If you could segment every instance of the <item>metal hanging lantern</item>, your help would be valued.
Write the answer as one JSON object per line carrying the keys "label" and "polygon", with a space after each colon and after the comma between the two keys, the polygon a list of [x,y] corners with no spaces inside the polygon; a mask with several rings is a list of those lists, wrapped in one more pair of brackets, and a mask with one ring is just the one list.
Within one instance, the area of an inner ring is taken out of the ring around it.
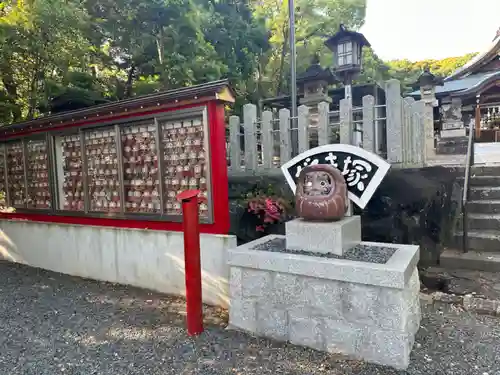
{"label": "metal hanging lantern", "polygon": [[338,32],[326,40],[325,44],[333,53],[333,67],[336,73],[336,74],[347,73],[350,75],[361,72],[362,67],[362,48],[366,46],[370,47],[370,44],[363,34],[356,32],[347,30],[344,25],[341,24]]}

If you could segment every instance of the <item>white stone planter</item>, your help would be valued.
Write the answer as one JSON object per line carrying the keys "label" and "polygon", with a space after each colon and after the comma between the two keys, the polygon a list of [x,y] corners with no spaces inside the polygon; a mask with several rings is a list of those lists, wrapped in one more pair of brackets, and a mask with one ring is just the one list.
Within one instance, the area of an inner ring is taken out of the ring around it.
{"label": "white stone planter", "polygon": [[268,236],[228,251],[228,261],[230,268],[230,309],[229,328],[244,330],[259,335],[333,353],[340,353],[355,358],[403,369],[408,366],[410,354],[420,322],[419,279],[416,267],[419,257],[418,246],[408,245],[362,243],[396,248],[397,250],[385,264],[380,264],[285,253],[253,250],[254,246],[282,236]]}

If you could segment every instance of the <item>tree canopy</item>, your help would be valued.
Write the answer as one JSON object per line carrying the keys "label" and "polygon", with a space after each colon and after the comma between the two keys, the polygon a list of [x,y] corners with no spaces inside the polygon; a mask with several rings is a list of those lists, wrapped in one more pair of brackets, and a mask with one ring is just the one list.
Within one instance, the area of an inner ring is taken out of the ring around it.
{"label": "tree canopy", "polygon": [[[237,94],[237,104],[289,93],[289,33],[287,0],[125,0],[7,0],[0,3],[0,124],[15,122],[47,114],[76,109],[138,95],[225,78],[229,79]],[[313,55],[318,54],[323,66],[331,65],[331,53],[323,44],[326,37],[336,32],[341,22],[351,29],[359,29],[364,23],[367,0],[296,0],[297,73],[307,69]],[[364,69],[357,82],[379,82],[391,77],[400,78],[406,85],[415,79],[426,64],[438,75],[445,75],[466,62],[472,55],[438,61],[412,62],[405,60],[384,62],[368,49],[364,53]]]}
{"label": "tree canopy", "polygon": [[406,59],[388,61],[387,65],[389,68],[389,76],[397,79],[401,81],[404,87],[409,88],[410,85],[416,81],[418,77],[427,66],[433,74],[442,78],[446,77],[456,70],[464,65],[474,57],[478,53],[469,53],[465,55],[457,57],[450,57],[439,60],[432,59],[413,62]]}

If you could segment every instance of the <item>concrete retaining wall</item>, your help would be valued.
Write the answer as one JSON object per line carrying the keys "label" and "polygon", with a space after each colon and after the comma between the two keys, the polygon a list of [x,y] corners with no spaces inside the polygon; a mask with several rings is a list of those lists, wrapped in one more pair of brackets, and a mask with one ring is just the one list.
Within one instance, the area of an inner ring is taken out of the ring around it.
{"label": "concrete retaining wall", "polygon": [[[0,258],[66,274],[146,288],[169,294],[185,295],[183,236],[183,232],[154,231],[131,229],[85,226],[10,220],[0,220]],[[228,307],[228,282],[227,249],[236,247],[236,238],[232,236],[201,234],[201,251],[203,279],[203,299],[205,303]]]}

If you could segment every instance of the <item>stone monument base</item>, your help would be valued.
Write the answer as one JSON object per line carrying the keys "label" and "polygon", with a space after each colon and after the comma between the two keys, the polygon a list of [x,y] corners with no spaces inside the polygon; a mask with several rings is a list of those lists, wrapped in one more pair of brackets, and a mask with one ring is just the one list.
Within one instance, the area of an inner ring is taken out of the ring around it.
{"label": "stone monument base", "polygon": [[465,127],[460,129],[442,130],[440,134],[441,136],[437,143],[436,154],[446,154],[463,155],[467,153],[468,142],[468,138],[466,135]]}
{"label": "stone monument base", "polygon": [[333,353],[340,353],[354,358],[402,369],[408,366],[415,335],[420,325],[419,280],[416,266],[419,259],[419,246],[361,242],[353,249],[346,250],[343,256],[287,249],[285,236],[268,236],[229,250],[228,261],[230,268],[230,307],[229,328],[242,330],[266,337]]}
{"label": "stone monument base", "polygon": [[446,130],[441,130],[440,135],[442,139],[448,138],[465,137],[466,137],[466,131],[465,127],[461,127],[461,128],[450,129]]}
{"label": "stone monument base", "polygon": [[353,247],[361,242],[361,220],[360,216],[350,216],[334,222],[322,222],[306,221],[301,218],[294,219],[285,223],[287,249],[294,250],[304,250],[321,253],[331,253],[341,255],[348,249]]}

